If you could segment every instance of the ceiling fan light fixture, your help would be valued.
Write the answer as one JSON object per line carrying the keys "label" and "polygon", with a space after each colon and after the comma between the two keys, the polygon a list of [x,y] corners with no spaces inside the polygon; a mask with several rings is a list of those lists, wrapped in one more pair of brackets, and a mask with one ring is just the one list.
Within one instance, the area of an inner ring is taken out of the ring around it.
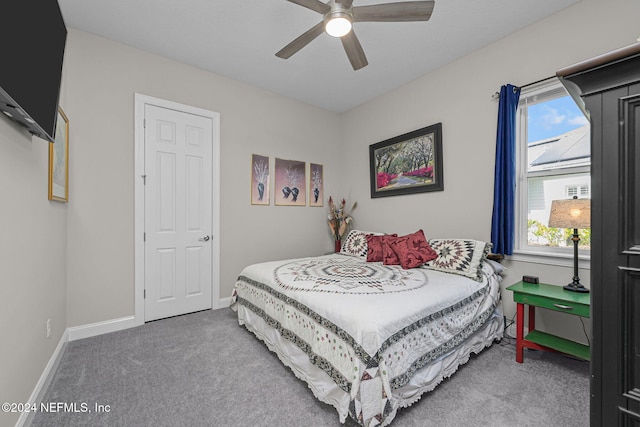
{"label": "ceiling fan light fixture", "polygon": [[391,3],[384,3],[361,6],[353,6],[354,0],[287,0],[290,2],[306,8],[322,15],[323,19],[291,42],[275,54],[279,58],[288,59],[318,37],[324,32],[335,38],[340,38],[341,43],[354,70],[358,70],[366,66],[368,62],[363,49],[352,27],[353,22],[399,22],[426,21],[430,19],[436,0],[402,0]]}
{"label": "ceiling fan light fixture", "polygon": [[341,12],[336,12],[331,14],[330,18],[326,22],[325,26],[325,30],[330,36],[338,38],[347,35],[351,31],[352,27],[351,17],[347,13]]}

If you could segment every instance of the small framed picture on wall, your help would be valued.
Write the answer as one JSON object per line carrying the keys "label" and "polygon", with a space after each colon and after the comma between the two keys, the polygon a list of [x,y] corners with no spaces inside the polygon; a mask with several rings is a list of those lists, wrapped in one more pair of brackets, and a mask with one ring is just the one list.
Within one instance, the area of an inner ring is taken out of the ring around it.
{"label": "small framed picture on wall", "polygon": [[287,160],[275,158],[275,186],[274,193],[275,205],[286,206],[306,206],[306,163],[302,161]]}
{"label": "small framed picture on wall", "polygon": [[323,205],[324,194],[323,187],[323,165],[312,163],[310,163],[310,175],[309,198],[309,206],[318,207],[322,207]]}
{"label": "small framed picture on wall", "polygon": [[68,202],[69,194],[69,184],[68,180],[69,166],[69,121],[62,108],[58,107],[57,121],[54,139],[55,142],[49,142],[49,174],[48,199],[61,202]]}
{"label": "small framed picture on wall", "polygon": [[251,162],[251,205],[270,205],[270,190],[269,186],[270,166],[269,164],[270,160],[268,156],[264,156],[253,154]]}

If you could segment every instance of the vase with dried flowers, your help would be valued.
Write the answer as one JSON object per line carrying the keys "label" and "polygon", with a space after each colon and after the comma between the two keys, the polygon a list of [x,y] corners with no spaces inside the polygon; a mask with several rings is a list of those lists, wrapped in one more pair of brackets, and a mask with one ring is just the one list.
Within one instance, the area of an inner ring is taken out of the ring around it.
{"label": "vase with dried flowers", "polygon": [[346,200],[343,198],[339,204],[335,204],[331,196],[329,197],[328,204],[329,208],[328,221],[329,227],[335,242],[335,252],[339,252],[341,248],[341,242],[343,237],[347,231],[353,219],[350,213],[356,208],[357,204],[356,201],[348,212],[346,209]]}

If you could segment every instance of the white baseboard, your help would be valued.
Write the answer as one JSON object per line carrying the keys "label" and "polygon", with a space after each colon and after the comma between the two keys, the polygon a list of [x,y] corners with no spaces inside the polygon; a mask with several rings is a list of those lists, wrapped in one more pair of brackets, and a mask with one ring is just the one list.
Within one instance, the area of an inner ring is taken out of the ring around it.
{"label": "white baseboard", "polygon": [[228,298],[222,298],[218,300],[217,308],[216,306],[213,310],[217,309],[228,308],[231,302],[231,297],[226,297]]}
{"label": "white baseboard", "polygon": [[137,326],[139,326],[134,316],[125,317],[78,326],[67,328],[69,336],[69,341],[74,341],[80,339],[91,337],[107,333],[114,332]]}
{"label": "white baseboard", "polygon": [[[135,316],[127,316],[125,317],[73,327],[67,328],[68,334],[68,341],[74,341],[80,339],[96,336],[107,333],[114,332],[142,325],[145,322],[136,320]],[[231,297],[218,299],[218,303],[216,307],[212,307],[213,310],[230,307]]]}
{"label": "white baseboard", "polygon": [[[41,401],[46,391],[61,360],[68,341],[68,330],[65,330],[56,348],[39,379],[30,397],[28,402],[30,405],[34,405]],[[29,412],[22,412],[16,424],[16,427],[29,426],[33,420],[35,412],[27,411]]]}

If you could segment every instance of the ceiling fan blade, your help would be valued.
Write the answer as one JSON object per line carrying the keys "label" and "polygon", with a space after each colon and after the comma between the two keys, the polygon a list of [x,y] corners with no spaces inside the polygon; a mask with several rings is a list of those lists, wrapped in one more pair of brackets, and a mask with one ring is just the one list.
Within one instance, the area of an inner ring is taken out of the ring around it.
{"label": "ceiling fan blade", "polygon": [[352,30],[346,35],[341,37],[341,41],[350,62],[354,70],[358,70],[368,65],[368,62],[365,55],[362,47],[352,28]]}
{"label": "ceiling fan blade", "polygon": [[427,21],[431,16],[435,5],[435,1],[406,1],[408,2],[389,3],[364,6],[358,6],[353,8],[354,22],[398,22],[421,21]]}
{"label": "ceiling fan blade", "polygon": [[274,55],[284,59],[287,59],[300,50],[324,32],[324,22],[322,21],[317,24],[294,40]]}
{"label": "ceiling fan blade", "polygon": [[345,8],[349,8],[352,6],[353,0],[335,0],[336,2],[342,4]]}
{"label": "ceiling fan blade", "polygon": [[330,11],[331,7],[324,3],[318,0],[287,0],[290,2],[294,3],[322,14],[324,14]]}

